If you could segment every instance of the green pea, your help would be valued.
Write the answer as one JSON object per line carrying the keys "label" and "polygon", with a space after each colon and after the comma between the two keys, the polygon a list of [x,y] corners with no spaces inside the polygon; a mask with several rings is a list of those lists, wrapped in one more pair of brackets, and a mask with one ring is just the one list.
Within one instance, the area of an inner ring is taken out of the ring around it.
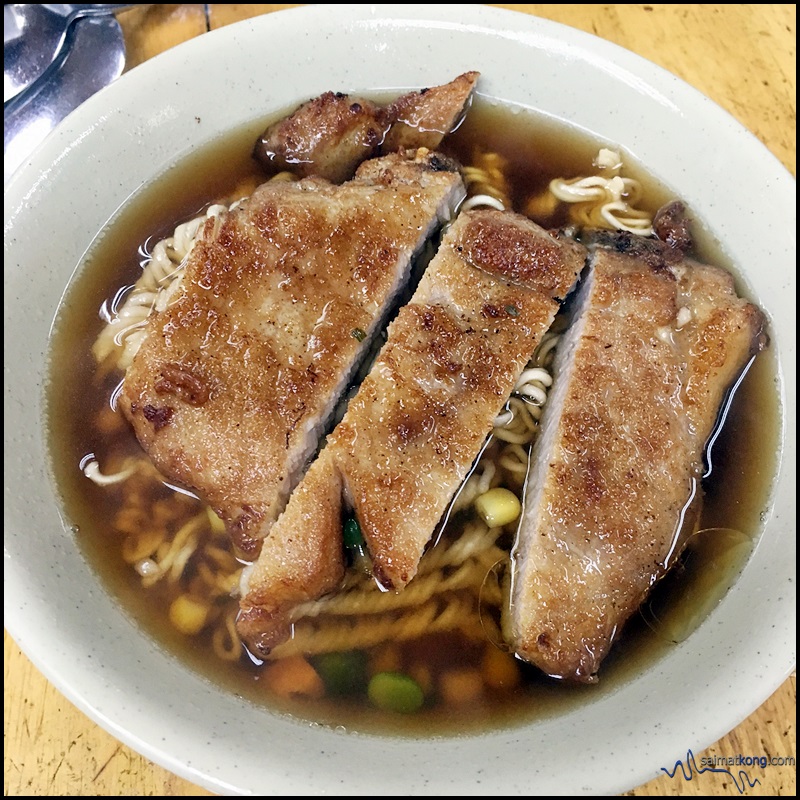
{"label": "green pea", "polygon": [[372,677],[368,686],[368,696],[373,705],[382,710],[406,714],[415,712],[423,705],[424,697],[421,687],[409,676],[396,672],[381,672]]}
{"label": "green pea", "polygon": [[366,683],[367,658],[363,651],[353,650],[327,653],[314,657],[312,663],[322,679],[328,694],[332,696],[350,695],[362,691]]}

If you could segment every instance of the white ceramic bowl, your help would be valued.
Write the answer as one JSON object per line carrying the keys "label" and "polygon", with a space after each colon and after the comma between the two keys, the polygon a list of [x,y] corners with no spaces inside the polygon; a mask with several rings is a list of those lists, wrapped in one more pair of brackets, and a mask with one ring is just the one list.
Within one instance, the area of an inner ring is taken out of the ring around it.
{"label": "white ceramic bowl", "polygon": [[[549,22],[477,5],[459,7],[457,16],[446,6],[315,6],[262,17],[207,34],[146,63],[85,103],[51,136],[7,187],[5,203],[5,618],[10,633],[38,667],[69,699],[119,739],[181,776],[219,793],[322,794],[562,794],[619,792],[644,782],[692,748],[697,752],[728,732],[770,695],[793,669],[795,654],[795,245],[795,182],[770,153],[724,111],[667,72],[604,41]],[[64,287],[94,236],[132,193],[187,152],[233,128],[326,90],[402,89],[440,83],[469,68],[482,71],[481,94],[539,109],[625,147],[690,205],[732,259],[770,320],[778,362],[783,421],[782,456],[758,547],[735,586],[698,632],[620,690],[546,721],[489,735],[419,741],[340,733],[275,716],[202,679],[153,644],[109,596],[78,550],[49,484],[42,427],[42,388],[50,325]]]}

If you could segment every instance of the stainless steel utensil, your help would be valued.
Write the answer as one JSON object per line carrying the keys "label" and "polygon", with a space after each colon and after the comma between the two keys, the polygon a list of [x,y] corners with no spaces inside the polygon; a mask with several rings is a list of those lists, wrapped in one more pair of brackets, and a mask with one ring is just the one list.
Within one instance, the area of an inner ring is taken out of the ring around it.
{"label": "stainless steel utensil", "polygon": [[4,183],[31,152],[64,117],[86,99],[120,75],[125,65],[125,47],[121,29],[113,14],[132,6],[127,4],[60,5],[10,4],[4,7]]}
{"label": "stainless steel utensil", "polygon": [[66,18],[48,5],[40,4],[5,4],[4,9],[4,104],[32,84],[45,70],[51,63],[62,46],[66,29]]}

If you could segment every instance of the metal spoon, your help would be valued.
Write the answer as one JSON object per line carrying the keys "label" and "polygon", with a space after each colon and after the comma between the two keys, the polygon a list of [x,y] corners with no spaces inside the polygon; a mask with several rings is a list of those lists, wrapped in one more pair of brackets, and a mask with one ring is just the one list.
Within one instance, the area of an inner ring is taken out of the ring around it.
{"label": "metal spoon", "polygon": [[[48,6],[67,13],[54,12],[62,20],[63,34],[52,60],[37,75],[35,68],[27,72],[28,85],[4,103],[4,183],[32,151],[65,116],[90,96],[120,75],[125,65],[125,47],[121,29],[113,13],[129,6],[116,4],[99,6]],[[23,35],[30,35],[23,28]]]}
{"label": "metal spoon", "polygon": [[62,45],[66,26],[65,17],[46,4],[5,4],[4,9],[4,104],[33,83],[53,60]]}
{"label": "metal spoon", "polygon": [[4,9],[4,105],[23,92],[34,87],[38,81],[46,79],[48,71],[70,47],[70,27],[81,18],[112,15],[133,6],[129,4],[5,4]]}

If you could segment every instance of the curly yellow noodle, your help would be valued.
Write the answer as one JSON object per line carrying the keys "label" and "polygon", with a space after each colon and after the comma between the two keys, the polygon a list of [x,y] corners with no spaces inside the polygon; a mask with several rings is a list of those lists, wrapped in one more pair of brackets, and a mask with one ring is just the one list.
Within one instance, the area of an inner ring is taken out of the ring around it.
{"label": "curly yellow noodle", "polygon": [[485,194],[500,201],[506,209],[511,207],[508,182],[506,175],[508,164],[507,160],[498,153],[477,151],[473,155],[472,163],[462,168],[462,175],[469,195]]}
{"label": "curly yellow noodle", "polygon": [[[177,226],[171,236],[156,243],[143,267],[142,273],[129,293],[121,307],[117,309],[97,338],[92,349],[96,361],[107,369],[114,368],[125,370],[129,367],[145,336],[145,323],[154,310],[161,311],[169,305],[179,286],[182,278],[186,259],[209,219],[218,225],[220,215],[243,202],[243,198],[229,205],[212,204],[205,213]],[[269,180],[276,181],[290,181],[296,179],[292,173],[283,171]]]}
{"label": "curly yellow noodle", "polygon": [[529,454],[527,450],[518,444],[508,444],[502,450],[498,462],[502,468],[513,474],[521,476],[526,475],[528,470]]}
{"label": "curly yellow noodle", "polygon": [[[141,523],[134,528],[134,532],[127,535],[122,544],[122,554],[124,561],[128,564],[134,565],[143,560],[152,556],[164,541],[167,535],[164,529],[146,526],[148,521],[144,518]],[[117,525],[118,529],[123,530],[122,525]]]}
{"label": "curly yellow noodle", "polygon": [[493,435],[502,441],[517,444],[526,444],[531,442],[536,432],[538,425],[538,415],[541,413],[539,409],[518,398],[511,397],[507,405],[508,409],[513,415],[510,421],[504,425],[495,427]]}
{"label": "curly yellow noodle", "polygon": [[[479,597],[482,606],[489,607],[500,608],[504,601],[505,595],[499,585],[490,583],[484,583],[479,590]],[[503,557],[502,561],[505,563],[507,554],[503,553]]]}
{"label": "curly yellow noodle", "polygon": [[421,605],[435,595],[467,588],[479,586],[489,568],[499,559],[504,558],[504,551],[493,546],[490,550],[481,552],[476,559],[467,561],[458,567],[456,571],[446,576],[441,570],[418,576],[400,593],[382,592],[372,581],[371,588],[365,588],[347,593],[339,593],[326,600],[315,601],[298,606],[292,615],[293,620],[325,614],[339,615],[379,614],[402,608]]}
{"label": "curly yellow noodle", "polygon": [[446,547],[435,547],[426,553],[421,562],[419,570],[423,573],[429,571],[457,565],[493,546],[502,531],[498,528],[488,528],[483,522],[475,520],[469,523],[458,538]]}
{"label": "curly yellow noodle", "polygon": [[[635,207],[642,197],[642,186],[637,180],[621,176],[622,160],[617,152],[601,149],[594,161],[594,166],[598,168],[598,173],[590,176],[568,179],[559,178],[551,181],[548,188],[548,193],[567,205],[568,215],[571,222],[587,227],[596,227],[626,231],[643,236],[653,236],[652,219],[649,213]],[[531,209],[541,203],[540,199],[534,198],[527,203]]]}
{"label": "curly yellow noodle", "polygon": [[366,648],[390,641],[403,641],[434,632],[457,630],[473,638],[482,638],[486,624],[496,625],[474,613],[479,601],[487,607],[500,607],[502,594],[498,586],[486,585],[486,579],[498,562],[505,563],[509,555],[495,543],[502,529],[489,529],[483,522],[473,521],[468,524],[459,538],[448,544],[434,547],[423,556],[417,577],[400,593],[382,592],[373,581],[362,576],[337,594],[301,605],[293,611],[293,638],[274,649],[270,659],[302,653],[310,656],[317,653]]}
{"label": "curly yellow noodle", "polygon": [[236,616],[236,611],[235,609],[225,615],[221,623],[214,630],[211,638],[213,651],[217,657],[224,661],[235,661],[240,658],[242,650],[241,644],[235,624]]}
{"label": "curly yellow noodle", "polygon": [[[206,562],[200,562],[197,568],[198,575],[206,586],[209,594],[212,598],[223,596],[234,596],[238,588],[240,569],[233,572],[227,572],[223,570],[213,570]],[[207,548],[203,553],[207,555]]]}
{"label": "curly yellow noodle", "polygon": [[535,366],[547,368],[552,362],[554,354],[554,350],[560,339],[560,335],[556,333],[548,332],[543,337],[539,345],[536,349],[531,363]]}
{"label": "curly yellow noodle", "polygon": [[238,563],[234,557],[229,551],[217,546],[209,545],[205,548],[204,553],[216,563],[219,567],[229,571],[237,570],[239,567]]}
{"label": "curly yellow noodle", "polygon": [[295,623],[292,637],[274,649],[270,658],[280,658],[297,654],[311,655],[348,649],[364,649],[389,641],[395,642],[415,639],[427,634],[445,631],[458,630],[470,638],[477,639],[483,638],[485,634],[482,626],[474,613],[475,597],[469,594],[465,597],[453,595],[440,599],[435,597],[412,613],[398,616],[361,617],[327,620],[322,626],[306,619]]}
{"label": "curly yellow noodle", "polygon": [[143,576],[142,583],[147,588],[153,585],[169,574],[170,583],[178,580],[182,574],[186,564],[196,549],[199,531],[202,526],[208,522],[205,511],[193,517],[180,528],[171,541],[163,543],[158,549],[154,562],[156,569],[149,574]]}

